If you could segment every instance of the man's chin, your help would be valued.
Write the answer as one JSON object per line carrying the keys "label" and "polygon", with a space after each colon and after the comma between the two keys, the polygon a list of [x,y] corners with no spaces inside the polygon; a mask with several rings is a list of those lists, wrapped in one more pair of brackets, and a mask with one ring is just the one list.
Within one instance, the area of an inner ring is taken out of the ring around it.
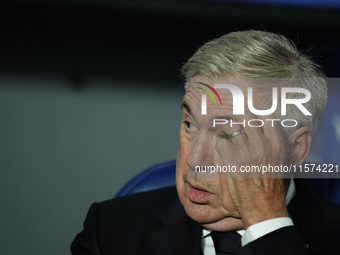
{"label": "man's chin", "polygon": [[216,231],[224,232],[231,231],[235,231],[239,230],[244,229],[242,220],[240,219],[230,217],[219,221],[210,223],[200,224],[203,228]]}
{"label": "man's chin", "polygon": [[231,231],[236,230],[243,229],[243,223],[241,219],[236,217],[228,216],[223,215],[215,209],[211,208],[209,205],[205,204],[191,203],[193,202],[187,200],[184,207],[188,216],[192,219],[198,223],[204,228],[217,231]]}
{"label": "man's chin", "polygon": [[188,216],[198,223],[202,224],[218,220],[218,216],[213,213],[209,205],[205,204],[192,203],[191,201],[187,201],[187,203],[184,207]]}

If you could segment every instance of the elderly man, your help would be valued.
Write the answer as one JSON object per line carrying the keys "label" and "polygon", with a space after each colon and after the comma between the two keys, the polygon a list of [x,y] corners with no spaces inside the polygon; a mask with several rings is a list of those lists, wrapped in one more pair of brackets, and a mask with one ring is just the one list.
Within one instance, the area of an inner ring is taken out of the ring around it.
{"label": "elderly man", "polygon": [[[292,179],[283,174],[282,166],[299,166],[304,162],[309,150],[313,133],[317,127],[318,117],[326,105],[327,87],[318,66],[297,50],[294,44],[282,36],[262,31],[246,31],[231,33],[209,42],[200,48],[182,68],[186,79],[186,93],[182,102],[183,118],[180,130],[180,143],[177,156],[176,175],[176,187],[169,187],[93,204],[88,212],[83,231],[77,235],[71,246],[73,255],[90,254],[170,254],[174,255],[243,254],[339,254],[336,243],[340,236],[340,210],[338,205],[314,195],[304,179]],[[280,115],[282,107],[274,97],[281,98],[286,94],[279,94],[275,88],[293,87],[305,89],[286,96],[300,101],[294,105],[285,105],[287,116]],[[281,170],[273,175],[240,171],[246,167],[281,166]],[[240,97],[240,91],[252,99],[248,104],[235,104]],[[311,91],[312,98],[302,106],[301,102],[306,95],[300,91]],[[202,171],[203,167],[214,166],[214,170]],[[292,124],[283,125],[285,119],[294,120]],[[236,106],[243,108],[243,115],[236,111]],[[216,171],[218,166],[226,171]]]}

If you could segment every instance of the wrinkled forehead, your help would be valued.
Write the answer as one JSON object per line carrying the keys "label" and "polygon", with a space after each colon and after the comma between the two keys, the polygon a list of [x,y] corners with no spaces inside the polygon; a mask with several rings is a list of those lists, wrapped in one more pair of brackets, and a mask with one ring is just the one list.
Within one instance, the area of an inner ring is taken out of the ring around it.
{"label": "wrinkled forehead", "polygon": [[[207,100],[207,104],[212,104],[224,102],[229,102],[233,97],[231,90],[224,88],[220,88],[224,85],[231,85],[235,86],[240,89],[246,98],[247,93],[246,92],[248,87],[254,87],[253,81],[247,79],[235,78],[211,78],[200,76],[195,76],[190,80],[189,85],[185,97],[185,99],[193,101],[201,101],[201,94],[208,94],[206,95],[213,100]],[[254,93],[259,93],[259,91],[255,86]]]}
{"label": "wrinkled forehead", "polygon": [[238,115],[244,113],[244,111],[249,112],[248,104],[250,99],[251,103],[256,109],[265,110],[268,108],[268,104],[272,101],[271,88],[272,87],[279,84],[271,80],[248,78],[211,78],[200,76],[195,76],[190,80],[188,89],[184,98],[184,102],[190,106],[192,113],[200,111],[202,115],[219,114],[222,116],[223,111],[229,115],[233,115],[229,113],[238,114]]}

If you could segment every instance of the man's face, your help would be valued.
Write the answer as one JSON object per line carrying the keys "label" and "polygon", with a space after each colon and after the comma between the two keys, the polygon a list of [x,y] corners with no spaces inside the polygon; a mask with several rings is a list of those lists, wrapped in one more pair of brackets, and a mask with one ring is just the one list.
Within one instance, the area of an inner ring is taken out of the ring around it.
{"label": "man's face", "polygon": [[[226,231],[242,229],[243,225],[240,214],[236,209],[229,195],[226,178],[204,178],[198,177],[195,173],[195,166],[223,166],[222,160],[219,154],[215,149],[216,142],[216,138],[232,132],[228,129],[231,125],[219,125],[214,128],[212,124],[212,118],[220,119],[222,115],[226,118],[232,118],[233,103],[232,95],[228,89],[216,89],[221,99],[223,106],[219,104],[215,105],[212,99],[208,95],[207,102],[207,107],[208,115],[201,115],[201,95],[206,93],[196,88],[200,85],[196,82],[203,82],[213,87],[216,82],[212,79],[210,80],[201,76],[195,76],[191,81],[183,100],[183,117],[179,134],[180,138],[180,143],[177,156],[176,177],[177,190],[179,195],[180,200],[189,216],[206,228],[221,231]],[[258,109],[262,108],[259,104],[264,104],[264,94],[259,92],[254,94],[253,98],[254,104]],[[239,88],[245,91],[247,87],[238,85]]]}

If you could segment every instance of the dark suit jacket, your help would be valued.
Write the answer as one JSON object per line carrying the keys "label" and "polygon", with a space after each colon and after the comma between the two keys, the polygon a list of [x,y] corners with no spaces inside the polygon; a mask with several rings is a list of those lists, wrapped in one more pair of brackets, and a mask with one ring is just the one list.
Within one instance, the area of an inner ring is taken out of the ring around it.
{"label": "dark suit jacket", "polygon": [[[201,227],[187,216],[184,209],[179,201],[175,186],[160,189],[127,196],[93,204],[90,208],[84,224],[84,230],[76,236],[71,246],[72,255],[120,255],[124,254],[133,255],[137,254],[142,255],[146,254],[159,255],[201,255]],[[296,180],[297,194],[288,206],[288,210],[295,226],[282,228],[258,239],[241,248],[236,254],[240,255],[263,254],[277,255],[298,254],[340,254],[340,249],[337,245],[340,241],[340,206],[325,199],[315,196],[305,180]],[[308,251],[305,244],[309,246]]]}

